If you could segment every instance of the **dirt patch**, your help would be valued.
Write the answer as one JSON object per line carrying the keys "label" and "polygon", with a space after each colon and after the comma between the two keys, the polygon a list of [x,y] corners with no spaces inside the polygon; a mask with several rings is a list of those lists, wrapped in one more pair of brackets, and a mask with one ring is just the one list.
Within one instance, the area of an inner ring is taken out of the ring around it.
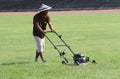
{"label": "dirt patch", "polygon": [[120,10],[80,10],[78,11],[55,11],[49,13],[51,14],[109,14],[120,13]]}
{"label": "dirt patch", "polygon": [[[115,13],[119,14],[120,12],[120,10],[118,9],[114,9],[116,10],[86,10],[72,11],[49,11],[49,14],[115,14]],[[36,14],[38,12],[0,12],[0,14]]]}

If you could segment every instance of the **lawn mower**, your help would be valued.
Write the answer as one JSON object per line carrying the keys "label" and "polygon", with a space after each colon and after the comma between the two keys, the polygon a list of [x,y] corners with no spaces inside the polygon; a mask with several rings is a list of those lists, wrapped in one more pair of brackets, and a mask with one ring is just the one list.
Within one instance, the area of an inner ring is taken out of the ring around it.
{"label": "lawn mower", "polygon": [[[69,51],[73,54],[73,61],[75,62],[72,62],[76,65],[79,65],[84,63],[88,63],[90,61],[89,57],[85,56],[84,54],[78,53],[76,54],[70,47],[62,38],[62,35],[60,35],[56,32],[54,32],[48,31],[47,33],[53,33],[60,39],[60,42],[61,40],[63,44],[62,45],[58,45],[54,44],[52,40],[47,36],[47,34],[46,35],[46,37],[53,46],[55,50],[56,49],[57,50],[60,56],[61,57],[65,60],[62,61],[62,64],[68,64],[69,63],[68,59],[64,56],[66,54],[66,50],[60,51],[58,47],[59,46],[63,46],[67,47]],[[92,63],[96,63],[95,59],[94,61],[93,59]]]}

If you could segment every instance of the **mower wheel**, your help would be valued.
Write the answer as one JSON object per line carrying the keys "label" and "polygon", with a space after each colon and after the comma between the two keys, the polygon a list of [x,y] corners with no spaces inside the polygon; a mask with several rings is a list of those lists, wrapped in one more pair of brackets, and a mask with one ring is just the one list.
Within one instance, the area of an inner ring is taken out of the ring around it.
{"label": "mower wheel", "polygon": [[92,62],[93,63],[97,63],[94,59]]}
{"label": "mower wheel", "polygon": [[64,61],[62,61],[62,64],[66,64],[66,62]]}

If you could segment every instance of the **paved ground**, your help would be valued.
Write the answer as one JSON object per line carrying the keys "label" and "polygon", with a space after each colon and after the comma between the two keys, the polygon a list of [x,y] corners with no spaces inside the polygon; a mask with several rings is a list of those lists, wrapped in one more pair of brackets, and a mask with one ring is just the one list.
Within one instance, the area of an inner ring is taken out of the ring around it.
{"label": "paved ground", "polygon": [[[112,14],[117,14],[115,13],[119,14],[120,13],[120,9],[115,9],[113,10],[86,10],[72,11],[49,11],[49,14],[109,14],[107,13]],[[0,14],[36,14],[38,12],[0,12]]]}

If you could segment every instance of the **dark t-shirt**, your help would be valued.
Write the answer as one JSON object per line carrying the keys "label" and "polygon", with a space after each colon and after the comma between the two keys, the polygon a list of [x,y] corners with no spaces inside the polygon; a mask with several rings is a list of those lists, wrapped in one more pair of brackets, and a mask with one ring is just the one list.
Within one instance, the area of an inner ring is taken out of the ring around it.
{"label": "dark t-shirt", "polygon": [[33,36],[37,36],[41,38],[43,38],[45,35],[36,27],[36,23],[39,23],[40,27],[41,25],[42,30],[46,30],[47,23],[50,22],[50,19],[48,15],[44,16],[44,17],[39,13],[37,14],[33,17]]}

